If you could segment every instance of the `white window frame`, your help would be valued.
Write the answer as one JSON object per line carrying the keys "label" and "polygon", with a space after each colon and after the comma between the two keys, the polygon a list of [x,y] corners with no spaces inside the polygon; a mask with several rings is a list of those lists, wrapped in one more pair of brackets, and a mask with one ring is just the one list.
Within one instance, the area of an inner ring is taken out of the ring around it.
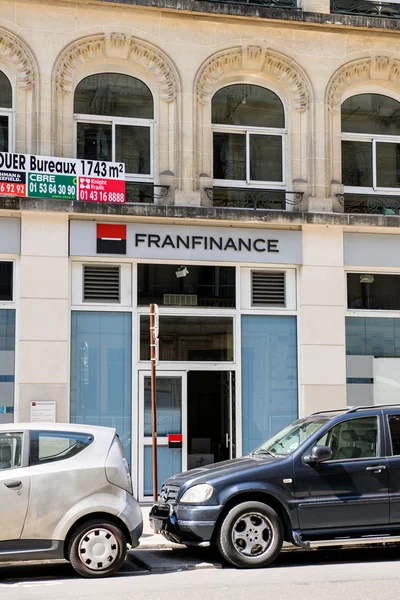
{"label": "white window frame", "polygon": [[78,122],[84,124],[89,123],[111,125],[112,129],[112,161],[116,162],[115,154],[116,144],[115,145],[116,137],[115,130],[117,125],[134,126],[148,127],[150,130],[150,174],[145,174],[125,173],[126,181],[143,182],[154,182],[154,127],[155,119],[143,119],[101,116],[80,114],[74,114],[75,126],[75,158],[77,155],[77,146],[78,142],[77,137]]}
{"label": "white window frame", "polygon": [[14,128],[14,109],[9,109],[0,107],[0,117],[4,116],[8,117],[8,148],[7,152],[13,152],[14,150],[14,134],[13,136]]}
{"label": "white window frame", "polygon": [[[256,189],[268,187],[270,189],[284,190],[286,187],[286,175],[287,137],[287,128],[264,128],[243,126],[239,126],[212,124],[212,154],[214,151],[214,133],[222,133],[241,134],[246,136],[246,180],[213,179],[213,185],[220,187],[230,187],[234,188],[247,187]],[[282,181],[270,181],[254,180],[250,179],[250,135],[278,136],[282,139]]]}
{"label": "white window frame", "polygon": [[[391,187],[387,188],[377,186],[376,146],[377,143],[387,143],[400,144],[400,136],[385,135],[373,134],[354,134],[342,132],[341,138],[342,142],[347,141],[370,143],[372,146],[372,187],[344,186],[344,193],[361,194],[381,194],[397,196],[400,194],[400,187],[396,188]],[[342,170],[343,168],[343,152],[342,154]]]}

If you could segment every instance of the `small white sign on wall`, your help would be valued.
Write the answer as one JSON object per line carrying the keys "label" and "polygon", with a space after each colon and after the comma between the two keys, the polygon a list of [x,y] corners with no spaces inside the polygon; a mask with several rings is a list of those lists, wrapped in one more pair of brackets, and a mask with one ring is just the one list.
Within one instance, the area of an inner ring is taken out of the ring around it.
{"label": "small white sign on wall", "polygon": [[56,401],[31,401],[31,422],[37,422],[52,423],[56,422]]}

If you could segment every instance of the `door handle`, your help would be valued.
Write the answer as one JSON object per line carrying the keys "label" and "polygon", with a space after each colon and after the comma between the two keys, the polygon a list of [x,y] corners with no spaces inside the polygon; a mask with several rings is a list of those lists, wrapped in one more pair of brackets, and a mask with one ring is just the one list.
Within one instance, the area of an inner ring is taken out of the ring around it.
{"label": "door handle", "polygon": [[384,465],[377,465],[375,466],[371,466],[366,468],[366,471],[371,471],[376,473],[380,473],[381,471],[386,469],[386,466]]}
{"label": "door handle", "polygon": [[22,486],[22,482],[18,480],[11,480],[13,481],[8,481],[4,482],[4,484],[7,488],[12,489],[18,489]]}

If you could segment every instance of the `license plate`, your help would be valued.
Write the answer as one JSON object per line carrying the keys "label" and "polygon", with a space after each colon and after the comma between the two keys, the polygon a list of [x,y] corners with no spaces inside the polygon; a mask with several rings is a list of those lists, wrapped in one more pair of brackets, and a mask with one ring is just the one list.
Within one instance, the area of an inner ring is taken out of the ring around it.
{"label": "license plate", "polygon": [[164,521],[160,519],[156,519],[152,518],[150,521],[150,527],[155,530],[161,531],[163,528]]}

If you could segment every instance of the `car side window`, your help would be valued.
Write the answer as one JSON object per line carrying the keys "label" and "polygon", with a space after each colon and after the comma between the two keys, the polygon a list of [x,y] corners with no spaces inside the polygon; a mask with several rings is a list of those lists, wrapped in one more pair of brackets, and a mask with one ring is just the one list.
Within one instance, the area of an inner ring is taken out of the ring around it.
{"label": "car side window", "polygon": [[29,464],[31,466],[68,459],[78,454],[93,442],[93,436],[88,434],[73,433],[67,432],[37,431],[30,432],[30,441]]}
{"label": "car side window", "polygon": [[400,455],[400,415],[389,415],[388,418],[389,427],[392,445],[392,452],[394,456]]}
{"label": "car side window", "polygon": [[357,418],[344,421],[339,423],[333,427],[321,437],[317,444],[327,446],[332,450],[332,460],[341,460],[363,458],[374,457],[378,456],[378,417],[373,416],[371,417]]}
{"label": "car side window", "polygon": [[0,471],[21,467],[22,465],[22,449],[23,433],[15,432],[0,432]]}

